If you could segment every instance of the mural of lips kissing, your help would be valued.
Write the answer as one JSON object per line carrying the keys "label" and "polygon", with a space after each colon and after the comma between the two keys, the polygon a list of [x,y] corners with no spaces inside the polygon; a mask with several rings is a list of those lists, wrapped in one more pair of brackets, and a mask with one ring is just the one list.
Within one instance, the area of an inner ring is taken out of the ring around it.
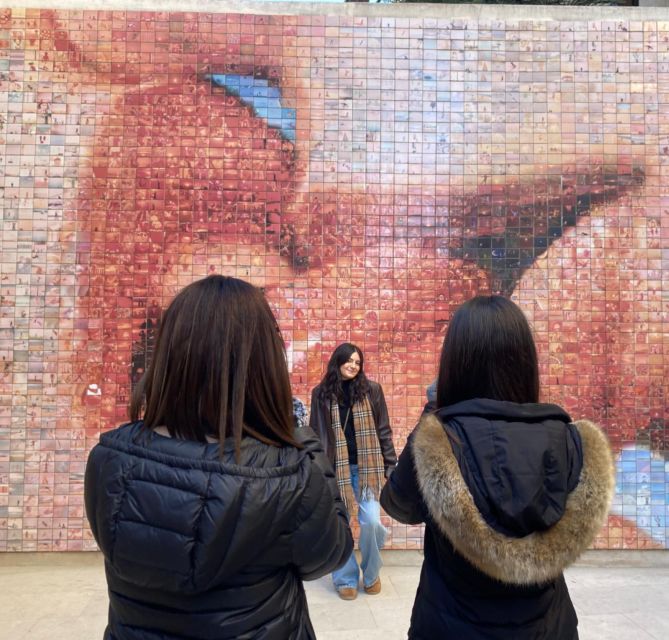
{"label": "mural of lips kissing", "polygon": [[[0,549],[89,549],[93,544],[84,526],[81,476],[86,453],[104,431],[125,419],[130,389],[148,363],[162,308],[183,285],[212,272],[241,276],[265,289],[285,337],[295,395],[306,399],[336,344],[351,340],[365,351],[367,370],[384,386],[398,448],[402,447],[422,408],[448,320],[455,307],[478,292],[501,292],[518,300],[533,324],[541,357],[544,398],[564,405],[574,418],[589,417],[605,426],[619,455],[619,490],[611,520],[596,544],[605,547],[666,546],[667,497],[659,469],[666,453],[669,360],[667,136],[669,31],[662,22],[454,19],[438,7],[433,18],[96,11],[4,10],[0,15],[0,125],[4,157],[2,296],[3,404],[0,427],[11,433],[9,455],[0,454],[0,465],[13,466],[5,501],[9,518],[0,517]],[[421,529],[392,525],[394,547],[415,547],[421,543]]]}

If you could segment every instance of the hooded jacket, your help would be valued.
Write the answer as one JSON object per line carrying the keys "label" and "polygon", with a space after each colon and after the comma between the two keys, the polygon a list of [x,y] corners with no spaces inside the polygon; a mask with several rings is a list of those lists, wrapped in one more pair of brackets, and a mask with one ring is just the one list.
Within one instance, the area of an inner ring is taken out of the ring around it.
{"label": "hooded jacket", "polygon": [[337,491],[334,475],[313,432],[307,428],[295,431],[305,448],[269,446],[251,438],[243,438],[239,462],[235,463],[234,442],[225,440],[222,459],[219,444],[206,444],[169,438],[142,428],[142,422],[129,424],[104,434],[89,455],[85,479],[85,504],[92,532],[104,555],[110,602],[106,640],[298,640],[314,638],[301,579],[316,579],[343,564],[353,549],[346,511]]}
{"label": "hooded jacket", "polygon": [[426,523],[424,563],[412,615],[409,637],[413,639],[503,640],[574,640],[577,636],[577,619],[563,576],[563,571],[592,543],[606,517],[614,486],[613,458],[605,435],[590,421],[573,422],[559,406],[547,404],[518,404],[477,398],[425,414],[410,437],[397,466],[383,490],[380,501],[387,513],[405,524]]}

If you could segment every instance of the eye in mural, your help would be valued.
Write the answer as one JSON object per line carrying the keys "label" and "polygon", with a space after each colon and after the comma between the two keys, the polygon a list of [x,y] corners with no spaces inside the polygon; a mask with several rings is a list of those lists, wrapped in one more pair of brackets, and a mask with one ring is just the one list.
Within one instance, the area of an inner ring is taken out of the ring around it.
{"label": "eye in mural", "polygon": [[246,76],[227,73],[229,74],[213,74],[204,77],[212,82],[213,86],[224,88],[228,94],[238,97],[243,104],[252,108],[255,115],[264,120],[268,126],[278,129],[287,140],[295,142],[296,110],[282,106],[281,92],[278,87],[270,85],[269,80],[255,76]]}
{"label": "eye in mural", "polygon": [[[74,549],[92,546],[81,506],[82,460],[101,432],[124,420],[131,387],[149,363],[161,311],[180,287],[211,272],[236,275],[264,287],[286,341],[295,396],[307,399],[335,345],[350,340],[365,350],[366,366],[385,389],[398,450],[420,414],[452,310],[477,292],[502,292],[520,303],[533,324],[542,365],[543,398],[564,405],[574,418],[591,418],[605,426],[619,457],[619,491],[609,524],[596,544],[603,547],[666,546],[667,492],[660,490],[669,401],[669,312],[666,281],[669,218],[666,65],[669,36],[664,23],[509,21],[340,17],[6,10],[0,14],[0,141],[4,155],[1,350],[3,359],[0,470],[13,463],[7,494],[0,494],[0,549]],[[392,545],[411,548],[420,544],[420,533],[395,527]]]}

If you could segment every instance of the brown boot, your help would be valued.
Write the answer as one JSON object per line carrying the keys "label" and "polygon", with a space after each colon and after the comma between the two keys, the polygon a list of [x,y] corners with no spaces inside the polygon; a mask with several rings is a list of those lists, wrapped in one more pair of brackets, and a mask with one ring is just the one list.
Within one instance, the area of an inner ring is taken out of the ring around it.
{"label": "brown boot", "polygon": [[365,592],[370,595],[375,595],[381,593],[381,581],[379,576],[370,586],[365,586],[364,589]]}
{"label": "brown boot", "polygon": [[358,593],[356,588],[350,587],[341,587],[336,590],[340,598],[348,601],[356,599]]}

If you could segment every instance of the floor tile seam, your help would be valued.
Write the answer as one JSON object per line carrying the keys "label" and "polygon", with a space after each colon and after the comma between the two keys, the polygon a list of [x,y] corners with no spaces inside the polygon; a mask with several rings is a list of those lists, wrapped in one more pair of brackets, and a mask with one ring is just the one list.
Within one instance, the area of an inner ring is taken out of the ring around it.
{"label": "floor tile seam", "polygon": [[[630,617],[627,613],[621,614],[630,621],[637,629],[642,631],[649,636],[649,639],[656,640],[666,640],[666,637],[661,637],[657,635],[653,631],[649,630],[642,626],[635,620]],[[634,640],[643,640],[643,638],[638,638],[638,637]]]}

